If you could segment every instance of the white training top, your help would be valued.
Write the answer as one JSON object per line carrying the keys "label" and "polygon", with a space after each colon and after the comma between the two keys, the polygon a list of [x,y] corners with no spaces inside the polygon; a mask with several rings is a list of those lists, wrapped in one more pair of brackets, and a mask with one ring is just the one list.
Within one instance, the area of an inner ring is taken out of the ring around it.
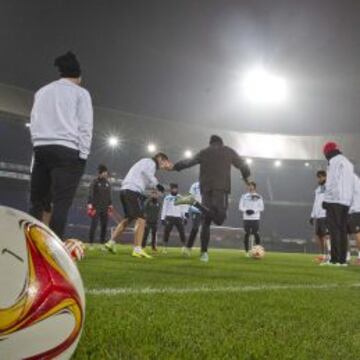
{"label": "white training top", "polygon": [[327,171],[327,178],[325,186],[326,187],[324,197],[324,201],[330,203],[336,203],[341,204],[346,206],[350,206],[353,197],[354,179],[354,166],[346,157],[341,154],[339,154],[330,159]]}
{"label": "white training top", "polygon": [[183,219],[188,210],[188,206],[186,205],[177,205],[179,206],[174,205],[175,200],[180,196],[178,195],[173,195],[169,194],[164,198],[163,203],[161,215],[161,220],[163,220],[168,216],[174,217],[178,217]]}
{"label": "white training top", "polygon": [[326,211],[322,206],[322,204],[324,200],[325,189],[325,185],[320,185],[316,188],[315,193],[315,195],[314,202],[311,214],[311,218],[316,219],[325,218],[326,216]]}
{"label": "white training top", "polygon": [[127,174],[122,182],[121,190],[129,190],[143,194],[147,188],[154,188],[159,182],[155,175],[157,168],[155,160],[149,158],[145,158],[140,160],[131,167]]}
{"label": "white training top", "polygon": [[79,155],[82,159],[86,159],[90,152],[92,138],[93,122],[93,110],[91,98],[89,92],[83,88],[66,79],[60,79],[49,84],[38,90],[35,95],[33,107],[31,113],[31,118],[30,129],[33,146],[52,145],[62,145],[79,151]]}
{"label": "white training top", "polygon": [[[192,184],[190,188],[189,193],[194,196],[195,200],[200,203],[201,203],[202,199],[200,187],[200,183],[198,182],[196,182]],[[192,213],[200,213],[200,210],[197,208],[193,206],[191,206],[190,209]]]}
{"label": "white training top", "polygon": [[355,174],[354,175],[354,188],[352,201],[349,213],[359,213],[360,211],[360,181],[359,177]]}
{"label": "white training top", "polygon": [[[244,213],[243,214],[243,219],[246,220],[259,220],[261,216],[261,212],[264,211],[264,205],[263,198],[257,193],[253,193],[249,192],[242,195],[240,201],[239,206],[239,210]],[[246,214],[246,210],[253,210],[254,214],[250,215]]]}

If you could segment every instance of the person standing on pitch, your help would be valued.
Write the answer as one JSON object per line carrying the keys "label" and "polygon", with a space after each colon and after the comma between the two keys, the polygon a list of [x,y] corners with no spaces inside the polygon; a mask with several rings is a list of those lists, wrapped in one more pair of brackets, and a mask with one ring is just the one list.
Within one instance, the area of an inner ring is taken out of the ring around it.
{"label": "person standing on pitch", "polygon": [[348,221],[348,235],[354,235],[356,240],[358,252],[358,256],[356,260],[356,264],[360,266],[360,180],[358,176],[354,173],[354,189],[352,201],[349,212]]}
{"label": "person standing on pitch", "polygon": [[175,202],[175,205],[189,205],[197,207],[203,214],[201,233],[201,261],[208,262],[208,246],[210,239],[210,227],[213,222],[217,225],[222,225],[226,219],[228,204],[228,196],[231,190],[231,166],[235,167],[241,171],[244,181],[248,184],[250,175],[250,169],[243,159],[231,148],[224,145],[221,137],[217,135],[211,135],[208,147],[202,150],[191,159],[180,161],[173,166],[173,170],[178,171],[200,164],[200,176],[199,180],[202,197],[202,202],[197,202],[193,195],[181,197]]}
{"label": "person standing on pitch", "polygon": [[30,196],[31,205],[30,214],[41,221],[45,209],[44,207],[50,195],[52,205],[52,212],[49,226],[61,239],[63,238],[69,210],[85,168],[87,158],[90,152],[93,124],[93,111],[91,98],[88,91],[81,87],[81,71],[79,62],[73,53],[69,52],[55,59],[55,65],[59,70],[61,79],[50,83],[36,92],[31,113],[30,129],[34,155],[34,162],[31,175]]}
{"label": "person standing on pitch", "polygon": [[131,256],[138,257],[152,258],[141,247],[144,235],[146,223],[144,215],[143,203],[145,198],[145,192],[147,188],[157,188],[157,191],[164,192],[164,188],[159,182],[155,175],[157,170],[169,170],[173,166],[165,153],[158,153],[152,158],[146,158],[142,159],[133,165],[123,180],[120,192],[120,198],[123,208],[125,217],[116,228],[110,240],[105,244],[105,248],[112,253],[116,253],[115,245],[116,241],[131,223],[135,221],[134,236],[134,248]]}
{"label": "person standing on pitch", "polygon": [[[190,256],[192,247],[193,247],[194,243],[200,227],[201,221],[201,213],[199,209],[194,206],[190,206],[189,209],[189,215],[191,219],[192,223],[192,227],[190,233],[186,246],[184,250],[184,254]],[[197,202],[201,203],[202,199],[201,196],[200,183],[197,181],[191,185],[189,192],[195,199]]]}
{"label": "person standing on pitch", "polygon": [[262,196],[256,192],[256,182],[249,182],[248,187],[248,192],[242,195],[240,201],[239,205],[239,209],[243,214],[244,229],[245,233],[244,240],[244,244],[246,255],[249,258],[249,241],[250,235],[254,236],[256,245],[260,245],[259,227],[261,214],[264,210],[264,204]]}
{"label": "person standing on pitch", "polygon": [[348,212],[353,199],[354,185],[354,166],[340,151],[337,144],[333,142],[327,142],[323,149],[323,153],[328,161],[327,178],[325,185],[325,189],[323,207],[326,211],[327,217],[327,223],[329,230],[331,242],[331,255],[330,264],[334,264],[343,266],[347,266],[347,251],[348,247],[347,228]]}
{"label": "person standing on pitch", "polygon": [[148,237],[151,231],[151,239],[152,249],[155,253],[157,250],[157,233],[159,217],[160,217],[161,205],[159,199],[159,194],[157,190],[152,190],[151,193],[150,198],[146,200],[144,207],[144,212],[146,224],[142,245],[142,249],[146,247]]}
{"label": "person standing on pitch", "polygon": [[87,212],[91,219],[91,223],[89,235],[89,242],[93,244],[96,230],[100,219],[100,241],[101,243],[105,242],[106,234],[107,230],[108,218],[112,211],[111,190],[111,186],[108,179],[109,175],[107,167],[103,165],[99,165],[98,170],[98,175],[96,179],[94,179],[90,186],[89,193],[87,208]]}
{"label": "person standing on pitch", "polygon": [[164,228],[163,240],[164,246],[163,252],[167,254],[167,247],[170,235],[174,225],[178,231],[180,238],[180,240],[183,245],[183,253],[184,249],[186,240],[185,235],[184,223],[186,223],[186,216],[188,208],[187,206],[175,206],[175,202],[179,197],[177,184],[172,183],[170,186],[170,194],[165,197],[163,203],[161,214],[161,221]]}
{"label": "person standing on pitch", "polygon": [[322,205],[324,200],[326,177],[326,171],[320,169],[316,174],[318,182],[318,186],[315,192],[315,197],[310,219],[309,222],[312,226],[315,225],[315,234],[318,240],[320,251],[320,255],[317,259],[321,264],[329,261],[330,244],[329,233],[326,217],[326,211]]}

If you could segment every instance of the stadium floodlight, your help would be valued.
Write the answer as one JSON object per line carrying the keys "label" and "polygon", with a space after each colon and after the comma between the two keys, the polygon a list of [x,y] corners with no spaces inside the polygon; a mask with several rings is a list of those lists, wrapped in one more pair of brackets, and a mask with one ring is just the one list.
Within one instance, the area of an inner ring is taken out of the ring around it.
{"label": "stadium floodlight", "polygon": [[282,166],[282,162],[279,160],[275,160],[274,162],[274,166],[277,167],[281,167]]}
{"label": "stadium floodlight", "polygon": [[185,158],[189,159],[192,158],[193,154],[191,150],[185,150],[184,153]]}
{"label": "stadium floodlight", "polygon": [[108,145],[113,148],[116,148],[119,144],[119,139],[115,136],[110,136],[107,141]]}
{"label": "stadium floodlight", "polygon": [[288,88],[286,80],[282,77],[269,72],[261,66],[257,66],[244,75],[242,85],[243,97],[250,103],[256,105],[279,105],[284,104],[288,97]]}
{"label": "stadium floodlight", "polygon": [[156,152],[157,148],[157,146],[153,143],[149,143],[147,146],[147,150],[149,153],[153,153]]}
{"label": "stadium floodlight", "polygon": [[245,164],[251,165],[253,163],[253,159],[249,158],[246,158],[245,162],[247,163]]}

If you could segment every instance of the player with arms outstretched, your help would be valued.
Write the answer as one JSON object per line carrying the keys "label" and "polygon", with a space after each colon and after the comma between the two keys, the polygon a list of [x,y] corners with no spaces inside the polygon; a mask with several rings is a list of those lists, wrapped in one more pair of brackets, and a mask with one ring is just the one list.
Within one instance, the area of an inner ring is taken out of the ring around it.
{"label": "player with arms outstretched", "polygon": [[222,225],[226,219],[228,204],[228,196],[231,190],[231,167],[233,166],[241,171],[243,179],[248,183],[250,174],[250,169],[243,159],[232,148],[225,146],[221,137],[217,135],[212,135],[208,147],[202,150],[191,159],[180,161],[173,166],[173,170],[178,171],[198,165],[200,166],[200,175],[199,179],[202,198],[202,203],[198,202],[192,194],[178,199],[175,204],[180,205],[188,205],[197,207],[203,215],[201,234],[201,255],[200,260],[204,262],[208,262],[208,246],[210,238],[210,228],[211,224]]}

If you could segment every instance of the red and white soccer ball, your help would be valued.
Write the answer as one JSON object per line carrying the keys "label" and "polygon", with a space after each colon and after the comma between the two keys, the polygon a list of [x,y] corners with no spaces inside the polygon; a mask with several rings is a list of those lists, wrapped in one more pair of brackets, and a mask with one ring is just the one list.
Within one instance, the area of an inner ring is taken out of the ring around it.
{"label": "red and white soccer ball", "polygon": [[66,249],[72,258],[73,260],[78,261],[82,260],[84,258],[85,254],[85,246],[80,240],[74,239],[67,239],[64,244]]}
{"label": "red and white soccer ball", "polygon": [[56,359],[65,360],[70,359],[76,348],[81,335],[85,317],[85,295],[81,277],[76,265],[67,252],[61,240],[46,226],[32,217],[22,212],[0,205],[0,359]]}
{"label": "red and white soccer ball", "polygon": [[255,245],[251,250],[250,254],[253,259],[258,259],[256,260],[262,259],[265,255],[265,248],[260,245]]}

